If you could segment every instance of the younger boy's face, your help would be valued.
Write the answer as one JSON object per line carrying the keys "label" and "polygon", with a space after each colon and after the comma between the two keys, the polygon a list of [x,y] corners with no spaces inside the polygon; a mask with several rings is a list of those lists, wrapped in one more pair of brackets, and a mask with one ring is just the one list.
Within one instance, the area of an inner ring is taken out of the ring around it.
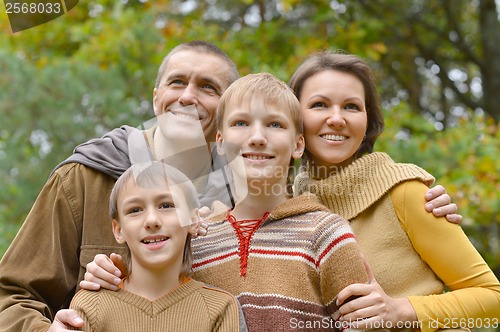
{"label": "younger boy's face", "polygon": [[286,181],[291,158],[300,158],[304,149],[304,141],[303,136],[298,134],[289,110],[272,104],[267,105],[263,102],[255,99],[250,102],[246,101],[240,104],[229,102],[226,108],[221,129],[216,136],[219,152],[225,154],[230,161],[238,157],[242,157],[245,168],[247,182],[254,180],[263,180],[272,182],[281,181]]}
{"label": "younger boy's face", "polygon": [[184,248],[188,232],[188,227],[182,227],[179,221],[178,210],[175,206],[171,191],[166,184],[160,183],[153,188],[143,188],[136,185],[134,179],[130,179],[117,197],[118,221],[113,219],[113,230],[116,240],[120,243],[127,243],[131,253],[133,263],[138,263],[145,267],[153,268],[164,267],[180,267],[182,264]]}

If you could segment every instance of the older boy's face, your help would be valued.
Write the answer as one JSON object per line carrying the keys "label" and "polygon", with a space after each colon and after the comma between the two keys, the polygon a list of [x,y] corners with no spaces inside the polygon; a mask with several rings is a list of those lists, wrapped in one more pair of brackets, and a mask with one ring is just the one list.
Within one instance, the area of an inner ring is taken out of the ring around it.
{"label": "older boy's face", "polygon": [[254,180],[266,180],[270,182],[282,181],[286,179],[291,158],[299,158],[302,154],[304,147],[304,140],[302,136],[298,135],[289,110],[281,108],[275,105],[267,105],[254,99],[251,103],[247,102],[236,105],[230,102],[226,107],[221,131],[217,132],[217,142],[219,151],[225,154],[229,161],[241,156],[245,167],[247,181]]}
{"label": "older boy's face", "polygon": [[178,123],[179,133],[163,133],[174,137],[178,135],[190,135],[189,128],[201,126],[204,135],[207,142],[214,142],[216,130],[215,121],[215,112],[222,94],[228,86],[227,78],[230,67],[225,61],[214,55],[189,50],[179,52],[172,55],[169,60],[158,88],[154,90],[154,97],[153,101],[156,116],[163,114],[170,113],[175,116]]}
{"label": "older boy's face", "polygon": [[113,230],[116,240],[120,243],[126,242],[131,252],[133,263],[137,262],[145,267],[181,267],[184,248],[188,232],[188,227],[181,227],[178,215],[171,192],[166,184],[160,184],[154,188],[141,188],[130,178],[126,185],[117,196],[117,205],[119,222],[113,221]]}

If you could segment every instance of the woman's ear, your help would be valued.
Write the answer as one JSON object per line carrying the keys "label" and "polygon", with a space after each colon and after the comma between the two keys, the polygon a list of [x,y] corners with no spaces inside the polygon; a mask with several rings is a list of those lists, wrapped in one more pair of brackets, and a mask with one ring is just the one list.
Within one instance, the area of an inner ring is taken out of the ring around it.
{"label": "woman's ear", "polygon": [[222,133],[219,131],[217,131],[216,137],[216,141],[217,151],[220,156],[225,155],[224,144],[222,136]]}
{"label": "woman's ear", "polygon": [[112,222],[112,228],[114,236],[117,242],[121,244],[126,243],[126,242],[122,234],[122,229],[120,223],[115,219],[113,219]]}
{"label": "woman's ear", "polygon": [[292,158],[295,159],[301,158],[304,152],[305,148],[305,140],[303,135],[298,135],[295,145],[295,146],[294,150],[292,154]]}

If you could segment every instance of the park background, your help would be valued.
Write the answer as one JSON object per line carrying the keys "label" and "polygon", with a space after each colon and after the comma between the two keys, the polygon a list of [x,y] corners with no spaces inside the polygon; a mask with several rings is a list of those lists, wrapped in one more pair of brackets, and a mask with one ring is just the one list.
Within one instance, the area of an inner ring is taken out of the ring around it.
{"label": "park background", "polygon": [[152,92],[157,69],[164,55],[173,47],[182,42],[199,39],[211,41],[227,52],[237,64],[241,75],[265,71],[287,81],[300,62],[311,52],[323,49],[341,50],[361,56],[374,67],[383,101],[386,129],[375,146],[376,150],[388,152],[396,161],[418,164],[436,176],[438,184],[444,185],[464,217],[462,227],[498,277],[500,273],[500,125],[500,0],[356,0],[310,1],[288,0],[209,0],[203,1],[83,0],[65,15],[43,25],[13,34],[4,10],[0,8],[0,257],[4,254],[53,168],[70,154],[76,145],[122,124],[136,126],[153,117]]}

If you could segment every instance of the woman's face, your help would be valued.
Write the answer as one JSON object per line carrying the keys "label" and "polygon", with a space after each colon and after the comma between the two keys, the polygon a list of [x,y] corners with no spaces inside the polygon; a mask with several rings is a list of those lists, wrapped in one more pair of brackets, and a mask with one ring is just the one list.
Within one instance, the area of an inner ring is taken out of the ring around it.
{"label": "woman's face", "polygon": [[334,166],[342,167],[350,164],[354,159],[354,155],[362,143],[367,127],[367,115],[365,103],[365,91],[362,83],[356,76],[342,71],[326,70],[309,77],[304,83],[300,98],[300,102],[304,117],[304,131],[306,142],[306,148],[309,152],[315,167],[325,167],[330,170]]}

